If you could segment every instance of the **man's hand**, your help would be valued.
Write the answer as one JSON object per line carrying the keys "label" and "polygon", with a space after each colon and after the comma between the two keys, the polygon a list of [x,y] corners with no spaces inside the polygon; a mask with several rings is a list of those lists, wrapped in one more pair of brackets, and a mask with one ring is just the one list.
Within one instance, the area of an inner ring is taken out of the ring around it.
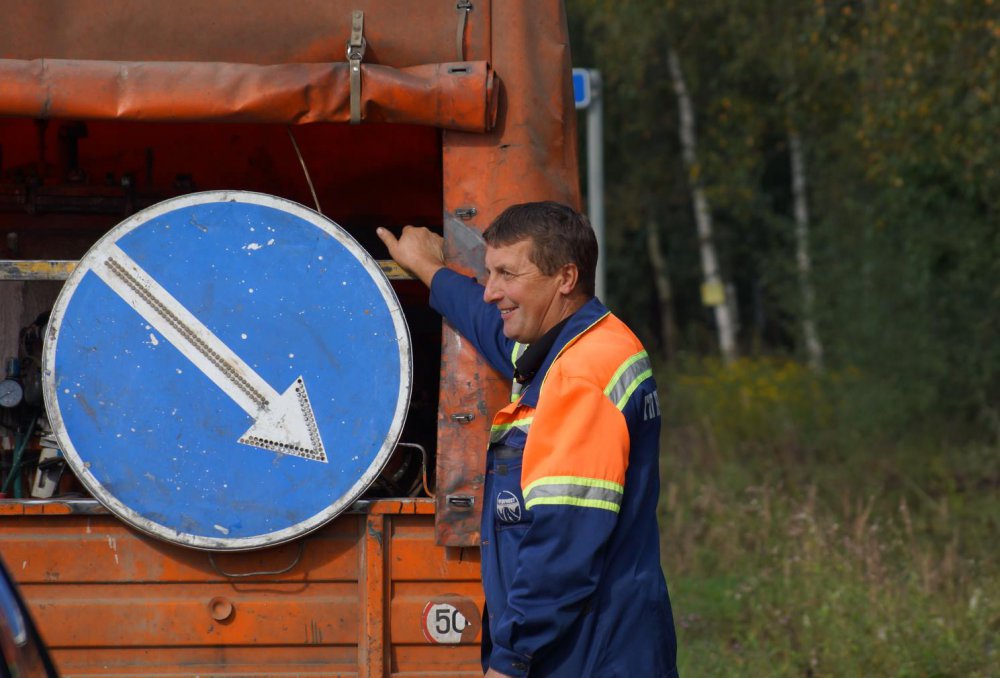
{"label": "man's hand", "polygon": [[512,678],[506,674],[502,674],[494,669],[490,668],[485,675],[484,678]]}
{"label": "man's hand", "polygon": [[376,230],[377,235],[387,247],[390,255],[398,264],[418,278],[429,287],[436,272],[445,266],[443,250],[443,238],[427,229],[406,225],[398,239],[387,229],[381,227]]}

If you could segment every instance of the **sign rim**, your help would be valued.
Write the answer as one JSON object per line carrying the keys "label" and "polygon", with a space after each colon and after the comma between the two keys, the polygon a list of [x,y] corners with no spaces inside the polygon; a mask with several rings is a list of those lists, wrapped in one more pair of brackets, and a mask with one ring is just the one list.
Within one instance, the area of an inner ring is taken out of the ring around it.
{"label": "sign rim", "polygon": [[[216,190],[192,193],[165,200],[133,214],[110,229],[83,256],[64,284],[51,311],[44,339],[42,356],[43,396],[49,423],[69,466],[85,487],[98,501],[119,518],[139,530],[163,541],[202,550],[219,551],[245,551],[275,546],[305,535],[325,525],[353,504],[378,477],[396,446],[404,428],[412,391],[412,354],[411,339],[398,297],[377,262],[345,229],[328,217],[289,199],[257,192],[237,190]],[[62,320],[75,291],[95,260],[101,260],[101,256],[127,234],[156,218],[181,208],[224,202],[236,202],[267,207],[291,214],[323,230],[347,250],[369,275],[385,302],[392,321],[400,354],[400,386],[390,427],[380,448],[367,469],[349,489],[323,510],[300,522],[274,531],[247,537],[210,537],[188,533],[168,527],[147,518],[122,502],[105,488],[88,469],[67,431],[59,405],[55,376],[55,360]]]}

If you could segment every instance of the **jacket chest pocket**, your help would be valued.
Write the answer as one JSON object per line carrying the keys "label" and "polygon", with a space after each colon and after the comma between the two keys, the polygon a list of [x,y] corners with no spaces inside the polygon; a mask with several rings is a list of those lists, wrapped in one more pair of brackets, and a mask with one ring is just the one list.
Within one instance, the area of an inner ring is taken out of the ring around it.
{"label": "jacket chest pocket", "polygon": [[498,531],[506,530],[516,526],[524,526],[531,522],[531,516],[525,508],[521,485],[522,450],[504,446],[498,446],[494,450],[492,506],[488,507],[493,510],[494,521]]}

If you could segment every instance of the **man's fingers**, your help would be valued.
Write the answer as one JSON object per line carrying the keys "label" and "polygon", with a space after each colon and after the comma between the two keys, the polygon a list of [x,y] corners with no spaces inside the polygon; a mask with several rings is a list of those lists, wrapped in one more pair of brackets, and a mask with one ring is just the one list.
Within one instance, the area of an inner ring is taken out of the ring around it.
{"label": "man's fingers", "polygon": [[429,286],[436,271],[445,266],[442,247],[444,239],[425,228],[405,225],[398,238],[385,227],[377,227],[376,234],[386,246],[391,257],[401,266]]}
{"label": "man's fingers", "polygon": [[398,243],[398,240],[392,232],[387,229],[379,226],[376,230],[377,235],[390,250]]}

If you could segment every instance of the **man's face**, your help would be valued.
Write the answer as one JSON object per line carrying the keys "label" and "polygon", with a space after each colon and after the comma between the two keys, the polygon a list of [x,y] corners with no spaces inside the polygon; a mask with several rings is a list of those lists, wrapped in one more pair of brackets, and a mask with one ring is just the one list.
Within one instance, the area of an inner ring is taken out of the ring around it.
{"label": "man's face", "polygon": [[484,292],[484,301],[495,304],[500,311],[504,326],[503,331],[508,338],[527,344],[534,342],[575,310],[567,295],[575,285],[575,274],[568,282],[565,267],[552,275],[546,275],[531,261],[530,256],[534,243],[530,238],[510,245],[486,248],[485,264],[488,275]]}

